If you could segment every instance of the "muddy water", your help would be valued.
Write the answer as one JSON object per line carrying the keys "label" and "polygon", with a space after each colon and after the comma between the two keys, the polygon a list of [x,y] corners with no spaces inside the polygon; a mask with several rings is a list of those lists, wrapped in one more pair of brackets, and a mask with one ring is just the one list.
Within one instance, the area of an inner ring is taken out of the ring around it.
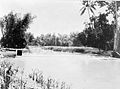
{"label": "muddy water", "polygon": [[[48,77],[50,76],[55,79],[64,81],[71,85],[72,89],[120,89],[120,63],[119,59],[108,58],[102,57],[93,56],[80,54],[63,53],[47,52],[41,52],[38,54],[35,53],[30,55],[25,55],[22,57],[23,61],[25,65],[25,69],[26,73],[32,72],[31,71],[31,69],[35,69],[37,68],[43,71],[44,75]],[[21,58],[18,58],[18,60],[21,59]]]}

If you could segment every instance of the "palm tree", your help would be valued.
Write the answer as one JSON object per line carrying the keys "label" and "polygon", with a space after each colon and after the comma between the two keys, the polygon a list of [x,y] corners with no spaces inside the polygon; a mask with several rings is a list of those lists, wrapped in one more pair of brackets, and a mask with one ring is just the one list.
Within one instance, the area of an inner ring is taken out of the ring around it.
{"label": "palm tree", "polygon": [[80,9],[81,13],[82,16],[87,9],[89,17],[90,20],[90,11],[91,11],[93,15],[94,13],[93,9],[94,10],[96,10],[95,5],[95,3],[93,1],[89,0],[85,1],[83,0],[83,4],[84,6]]}
{"label": "palm tree", "polygon": [[115,15],[116,29],[114,35],[115,35],[114,38],[114,51],[112,55],[112,56],[120,58],[120,31],[118,27],[118,22],[117,17],[118,19],[117,10],[117,1],[115,1]]}
{"label": "palm tree", "polygon": [[5,22],[4,24],[3,19],[0,19],[0,25],[1,29],[2,37],[4,37],[4,28]]}

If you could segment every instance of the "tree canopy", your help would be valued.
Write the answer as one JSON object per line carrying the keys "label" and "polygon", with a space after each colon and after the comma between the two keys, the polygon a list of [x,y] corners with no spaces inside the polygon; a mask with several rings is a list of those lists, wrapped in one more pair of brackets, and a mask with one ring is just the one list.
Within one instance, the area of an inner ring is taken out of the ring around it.
{"label": "tree canopy", "polygon": [[32,21],[34,17],[32,17],[30,13],[24,14],[24,16],[22,17],[19,16],[19,14],[11,12],[9,14],[4,16],[4,17],[0,19],[0,24],[2,35],[1,41],[1,45],[2,47],[11,48],[24,48],[27,44],[25,38],[25,32],[29,27],[29,26]]}

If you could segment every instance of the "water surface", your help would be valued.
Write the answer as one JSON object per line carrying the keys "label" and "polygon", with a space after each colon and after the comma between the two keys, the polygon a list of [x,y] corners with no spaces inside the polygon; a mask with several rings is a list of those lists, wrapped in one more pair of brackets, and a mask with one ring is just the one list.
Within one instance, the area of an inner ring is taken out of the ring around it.
{"label": "water surface", "polygon": [[66,82],[72,86],[71,88],[74,89],[120,89],[120,63],[119,59],[102,57],[98,56],[93,56],[86,54],[80,54],[64,53],[48,51],[40,51],[39,53],[35,53],[23,55],[22,59],[21,57],[17,58],[19,61],[19,59],[23,61],[25,65],[25,69],[26,73],[28,73],[32,70],[30,69],[39,69],[43,72],[45,76],[49,77],[49,76],[58,80],[64,81]]}

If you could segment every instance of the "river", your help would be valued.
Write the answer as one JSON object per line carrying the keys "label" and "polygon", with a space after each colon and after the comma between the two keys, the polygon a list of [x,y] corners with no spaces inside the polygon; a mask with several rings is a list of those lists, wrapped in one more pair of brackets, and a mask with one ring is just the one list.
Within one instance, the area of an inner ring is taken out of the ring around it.
{"label": "river", "polygon": [[[19,63],[22,67],[24,66],[26,73],[32,72],[30,71],[33,69],[37,69],[41,70],[44,74],[45,76],[54,78],[58,80],[67,82],[71,87],[73,89],[120,89],[120,60],[118,59],[105,57],[88,55],[88,54],[67,53],[61,52],[43,51],[38,52],[40,53],[36,53],[26,54],[21,57],[18,57],[15,59],[23,61]],[[24,64],[21,63],[24,62]]]}

